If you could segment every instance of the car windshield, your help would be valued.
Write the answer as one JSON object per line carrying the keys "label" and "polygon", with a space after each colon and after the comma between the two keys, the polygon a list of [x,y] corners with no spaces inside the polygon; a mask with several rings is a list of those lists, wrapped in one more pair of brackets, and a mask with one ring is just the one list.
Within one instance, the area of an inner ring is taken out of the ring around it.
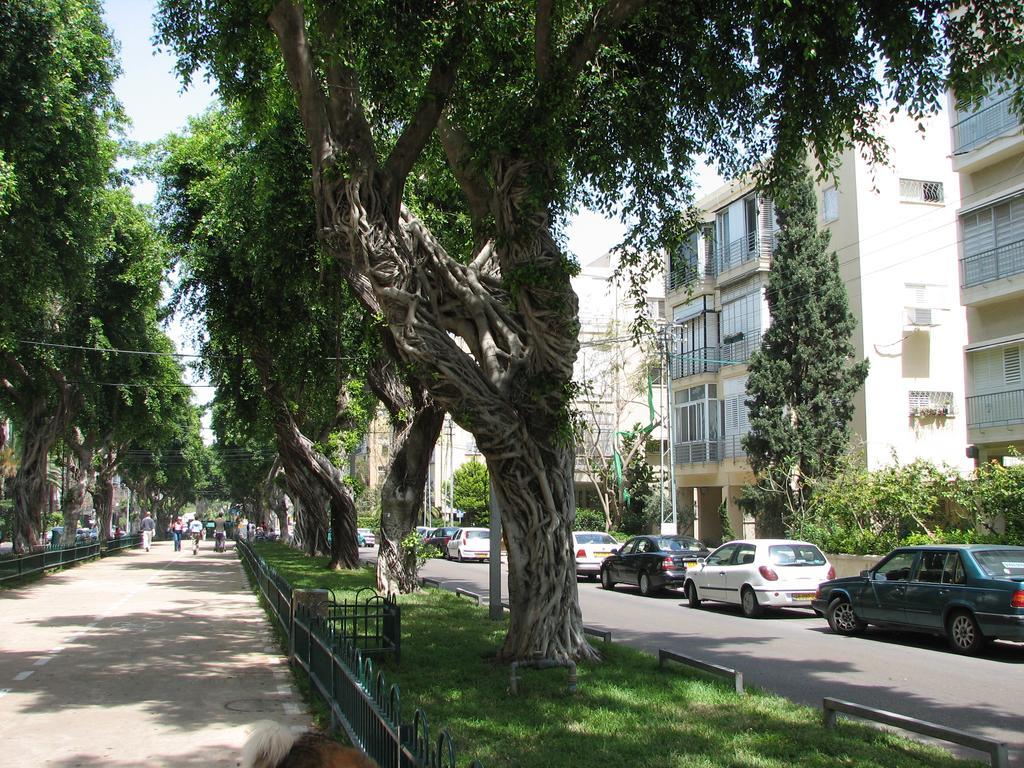
{"label": "car windshield", "polygon": [[1018,549],[1007,549],[1003,550],[989,550],[973,552],[974,558],[982,569],[989,577],[1016,580],[1024,580],[1024,550]]}
{"label": "car windshield", "polygon": [[574,534],[577,544],[581,545],[590,544],[608,544],[613,545],[618,544],[616,540],[608,534],[595,532],[596,533],[578,533]]}
{"label": "car windshield", "polygon": [[489,531],[485,530],[468,530],[466,538],[469,539],[489,539]]}
{"label": "car windshield", "polygon": [[660,550],[673,552],[684,551],[700,551],[705,549],[704,545],[698,540],[690,538],[678,537],[661,537],[656,540]]}
{"label": "car windshield", "polygon": [[816,546],[808,544],[780,544],[769,546],[769,559],[772,564],[778,566],[822,566],[826,564],[827,560]]}

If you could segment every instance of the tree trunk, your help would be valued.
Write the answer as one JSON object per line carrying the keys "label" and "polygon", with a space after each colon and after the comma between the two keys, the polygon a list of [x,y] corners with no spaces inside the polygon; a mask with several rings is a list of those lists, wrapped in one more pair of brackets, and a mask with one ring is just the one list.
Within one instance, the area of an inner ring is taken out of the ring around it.
{"label": "tree trunk", "polygon": [[74,543],[78,527],[85,508],[85,497],[94,480],[93,452],[79,429],[75,427],[70,430],[66,438],[68,451],[64,463],[65,471],[64,492],[62,500],[64,534],[61,546],[68,546]]}
{"label": "tree trunk", "polygon": [[378,550],[377,573],[377,589],[384,594],[408,593],[418,589],[416,553],[407,551],[401,546],[401,542],[415,527],[419,512],[422,507],[425,485],[433,450],[444,421],[445,412],[430,405],[424,405],[416,414],[411,424],[395,436],[391,462],[381,492],[381,532]]}
{"label": "tree trunk", "polygon": [[52,415],[45,399],[39,398],[34,403],[26,421],[19,441],[20,449],[18,468],[13,481],[13,499],[14,503],[12,529],[13,551],[17,553],[26,553],[39,544],[39,533],[42,526],[42,519],[49,500],[49,483],[47,474],[50,452],[63,429],[68,416],[67,410],[63,405]]}
{"label": "tree trunk", "polygon": [[97,473],[93,494],[93,499],[96,516],[98,532],[98,540],[101,544],[106,542],[110,537],[110,528],[112,519],[114,494],[113,471],[102,470]]}

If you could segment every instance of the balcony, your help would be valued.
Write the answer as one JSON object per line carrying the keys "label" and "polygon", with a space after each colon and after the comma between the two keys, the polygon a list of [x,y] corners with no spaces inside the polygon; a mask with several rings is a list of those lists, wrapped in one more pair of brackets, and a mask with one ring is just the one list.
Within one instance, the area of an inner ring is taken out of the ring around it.
{"label": "balcony", "polygon": [[671,355],[670,370],[672,379],[678,379],[708,373],[717,372],[720,367],[718,347],[704,347],[698,349],[690,350],[680,353]]}
{"label": "balcony", "polygon": [[1002,245],[993,249],[961,258],[961,287],[968,288],[1019,274],[1024,273],[1024,240]]}
{"label": "balcony", "polygon": [[958,155],[967,153],[988,141],[1016,128],[1020,123],[1020,117],[1012,110],[1012,95],[1007,97],[962,119],[953,126],[954,144],[954,154]]}
{"label": "balcony", "polygon": [[737,334],[738,338],[726,336],[719,348],[719,356],[718,361],[723,365],[739,364],[746,363],[754,352],[761,347],[761,331],[758,329]]}
{"label": "balcony", "polygon": [[967,397],[967,422],[969,428],[987,428],[1008,426],[1024,424],[1024,388],[1010,391]]}
{"label": "balcony", "polygon": [[746,455],[741,443],[744,435],[731,435],[719,439],[711,440],[682,442],[674,444],[675,463],[679,465],[696,464],[719,463],[726,459],[745,459]]}
{"label": "balcony", "polygon": [[715,264],[713,259],[707,259],[702,275],[697,263],[693,261],[672,264],[666,276],[666,293],[691,285],[699,281],[706,281],[714,278],[716,273],[714,268]]}

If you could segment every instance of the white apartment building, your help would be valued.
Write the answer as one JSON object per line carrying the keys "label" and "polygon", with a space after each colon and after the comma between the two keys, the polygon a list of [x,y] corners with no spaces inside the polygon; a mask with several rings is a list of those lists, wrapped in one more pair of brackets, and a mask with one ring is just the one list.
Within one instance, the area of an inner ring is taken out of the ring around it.
{"label": "white apartment building", "polygon": [[[965,314],[957,299],[957,205],[960,182],[949,161],[949,121],[944,114],[928,120],[922,135],[912,120],[900,119],[881,128],[891,148],[888,166],[872,166],[854,149],[842,156],[835,180],[817,185],[821,227],[830,232],[857,325],[852,339],[857,356],[869,359],[871,372],[855,403],[853,447],[861,450],[871,470],[896,460],[904,464],[919,458],[967,469],[963,346],[968,335]],[[673,332],[671,379],[673,442],[681,529],[715,543],[722,534],[718,508],[725,501],[731,526],[736,534],[754,535],[753,521],[744,517],[737,503],[743,487],[754,481],[740,441],[749,428],[745,403],[747,364],[770,321],[765,292],[777,228],[773,203],[747,184],[733,182],[699,201],[705,220],[686,246],[669,260],[666,296]]]}
{"label": "white apartment building", "polygon": [[[590,427],[605,456],[611,457],[614,447],[622,445],[615,433],[632,430],[635,425],[647,426],[652,423],[650,405],[653,400],[656,425],[647,439],[646,456],[648,463],[667,478],[667,432],[663,417],[667,408],[661,356],[654,338],[646,348],[634,344],[629,331],[637,309],[624,286],[619,286],[613,277],[617,264],[613,255],[607,253],[584,264],[572,284],[579,300],[580,350],[575,364],[574,381],[587,387],[585,395],[576,404],[591,422]],[[663,273],[650,275],[644,287],[647,315],[653,326],[660,329],[665,319],[665,278]],[[576,495],[577,508],[601,509],[594,483],[584,470],[587,460],[587,449],[580,445],[577,450]],[[670,517],[671,509],[665,509],[665,518]]]}
{"label": "white apartment building", "polygon": [[967,335],[964,349],[966,368],[966,422],[969,454],[979,461],[1003,460],[1012,445],[1024,452],[1024,384],[1020,365],[1024,352],[1024,136],[1021,117],[1012,109],[1012,91],[991,93],[976,109],[958,112],[952,97],[952,167],[959,176],[961,199],[958,213],[960,248],[959,298],[966,311]]}

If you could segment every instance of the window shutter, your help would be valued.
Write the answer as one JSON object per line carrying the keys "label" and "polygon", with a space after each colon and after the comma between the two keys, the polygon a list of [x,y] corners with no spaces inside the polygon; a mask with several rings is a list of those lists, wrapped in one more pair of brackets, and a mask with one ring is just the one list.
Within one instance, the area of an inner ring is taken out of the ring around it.
{"label": "window shutter", "polygon": [[1021,382],[1021,364],[1020,347],[1008,347],[1003,350],[1003,367],[1004,383],[1007,385],[1019,385]]}

